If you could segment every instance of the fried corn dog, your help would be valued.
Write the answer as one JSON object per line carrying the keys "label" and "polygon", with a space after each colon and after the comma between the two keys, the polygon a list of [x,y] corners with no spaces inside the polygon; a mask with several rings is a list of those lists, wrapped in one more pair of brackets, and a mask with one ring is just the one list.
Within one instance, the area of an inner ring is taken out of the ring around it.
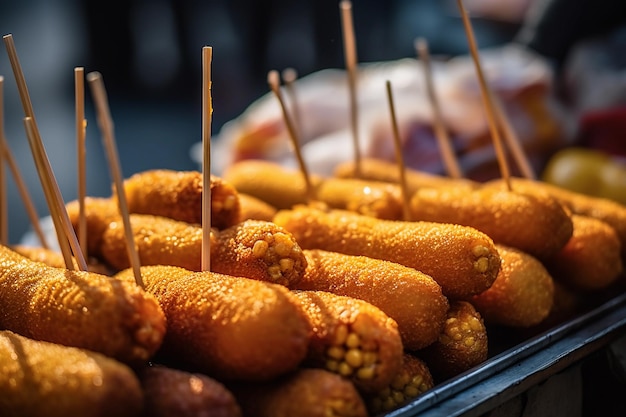
{"label": "fried corn dog", "polygon": [[[246,380],[268,380],[286,372],[293,371],[305,358],[310,337],[309,323],[297,298],[283,286],[241,277],[234,277],[211,272],[193,272],[174,266],[142,266],[141,273],[147,290],[159,300],[167,319],[168,327],[161,352],[171,361],[176,360],[200,372],[219,379]],[[132,271],[128,269],[115,275],[122,281],[132,280]]]}
{"label": "fried corn dog", "polygon": [[[202,224],[202,173],[198,171],[179,171],[163,169],[156,169],[139,172],[131,176],[124,181],[124,188],[130,213],[147,214],[162,216],[189,223]],[[219,230],[236,224],[240,215],[240,207],[238,194],[233,186],[219,177],[212,175],[210,187],[211,195],[211,225]],[[116,198],[115,192],[112,198]]]}
{"label": "fried corn dog", "polygon": [[[517,191],[523,191],[529,193],[539,190],[545,191],[554,197],[566,207],[574,214],[584,215],[604,221],[614,228],[618,235],[622,246],[622,258],[626,260],[626,207],[614,201],[597,197],[590,196],[568,190],[540,181],[535,181],[518,178],[511,178],[512,188]],[[502,180],[492,180],[484,185],[491,187],[503,187]]]}
{"label": "fried corn dog", "polygon": [[577,290],[592,291],[606,288],[615,282],[623,272],[623,263],[621,255],[621,244],[615,229],[605,222],[588,216],[578,215],[572,215],[574,226],[574,232],[572,237],[565,247],[554,257],[547,261],[546,265],[554,277]]}
{"label": "fried corn dog", "polygon": [[[405,177],[409,194],[414,194],[417,190],[422,188],[459,187],[472,189],[480,187],[478,183],[467,179],[454,179],[449,177],[441,176],[409,168],[405,168]],[[359,179],[395,183],[400,182],[400,175],[398,167],[396,163],[380,159],[372,158],[363,158],[361,161],[361,174]],[[347,162],[339,163],[335,168],[333,175],[338,178],[356,178],[355,169],[355,164],[352,160]]]}
{"label": "fried corn dog", "polygon": [[[115,202],[111,198],[97,197],[85,197],[84,203],[85,205],[85,213],[87,233],[87,251],[89,255],[98,258],[102,257],[101,246],[102,248],[102,238],[105,231],[113,221],[120,220],[119,210]],[[78,231],[79,223],[79,204],[78,200],[73,200],[66,204],[67,213],[74,230]]]}
{"label": "fried corn dog", "polygon": [[241,417],[241,410],[233,394],[221,382],[202,374],[188,372],[160,365],[153,365],[141,370],[139,375],[144,394],[144,415],[152,417],[195,417],[205,415],[215,417]]}
{"label": "fried corn dog", "polygon": [[438,341],[417,353],[427,364],[436,383],[438,383],[455,376],[480,364],[488,358],[488,336],[484,322],[480,314],[469,301],[453,301],[450,307],[444,328]]}
{"label": "fried corn dog", "polygon": [[313,330],[312,338],[307,357],[307,362],[310,366],[321,367],[351,380],[361,392],[375,392],[388,385],[399,370],[402,362],[403,345],[396,322],[375,306],[363,300],[322,291],[295,291],[294,293],[301,303]]}
{"label": "fried corn dog", "polygon": [[[51,249],[40,247],[33,247],[22,245],[12,245],[11,249],[16,252],[29,259],[36,262],[41,262],[49,266],[59,268],[66,268],[65,261],[61,253]],[[105,275],[110,275],[111,271],[108,267],[100,262],[95,257],[89,257],[87,265],[89,271]],[[79,269],[77,262],[74,262],[75,269]]]}
{"label": "fried corn dog", "polygon": [[433,378],[427,365],[422,359],[411,353],[405,352],[403,355],[403,364],[401,370],[396,375],[389,385],[372,396],[365,396],[366,405],[371,415],[376,415],[385,412],[389,412],[418,397],[425,392],[434,387],[434,383]]}
{"label": "fried corn dog", "polygon": [[309,368],[301,368],[294,372],[263,384],[250,384],[231,387],[243,411],[244,417],[327,417],[331,416],[352,417],[367,417],[368,413],[362,397],[353,384],[348,380],[335,373],[323,369]]}
{"label": "fried corn dog", "polygon": [[541,262],[531,255],[517,249],[500,245],[496,245],[502,260],[502,267],[494,283],[489,289],[482,293],[472,297],[471,302],[487,324],[495,324],[513,327],[530,327],[538,324],[548,317],[554,303],[554,283],[552,277]]}
{"label": "fried corn dog", "polygon": [[417,191],[411,198],[411,213],[414,220],[459,224],[473,227],[487,234],[497,243],[517,248],[540,259],[548,259],[560,251],[571,237],[573,232],[572,220],[559,202],[547,193],[515,191],[510,191],[491,187],[472,190],[457,188],[424,188]]}
{"label": "fried corn dog", "polygon": [[240,216],[239,221],[252,220],[258,220],[271,221],[277,210],[275,207],[256,197],[242,193],[238,193],[240,204]]}
{"label": "fried corn dog", "polygon": [[3,329],[0,333],[0,414],[4,417],[62,417],[73,416],[90,417],[123,416],[134,417],[140,415],[142,408],[142,392],[138,379],[130,367],[104,355],[86,350],[53,343],[34,340]]}
{"label": "fried corn dog", "polygon": [[131,364],[148,360],[160,347],[165,331],[165,316],[155,298],[143,290],[133,282],[122,282],[100,274],[49,267],[44,264],[32,261],[0,245],[0,258],[2,262],[0,270],[0,328],[10,330],[31,338],[92,350]]}
{"label": "fried corn dog", "polygon": [[447,298],[443,295],[441,287],[429,276],[412,268],[392,262],[371,258],[313,249],[303,251],[307,260],[307,267],[302,279],[295,288],[306,290],[326,291],[367,301],[379,308],[397,323],[404,347],[411,350],[420,349],[436,341],[443,327],[449,305]]}
{"label": "fried corn dog", "polygon": [[326,211],[304,206],[298,206],[291,210],[280,210],[274,218],[274,222],[290,231],[303,249],[321,249],[353,255],[361,255],[390,261],[414,268],[432,277],[442,288],[443,294],[452,299],[466,299],[489,288],[495,279],[500,267],[500,259],[491,238],[478,230],[466,226],[428,222],[416,222],[381,220],[341,210],[332,210]]}
{"label": "fried corn dog", "polygon": [[[382,182],[366,181],[357,179],[323,178],[313,176],[311,180],[316,200],[334,208],[344,209],[373,217],[388,219],[398,219],[402,217],[402,203],[400,187],[394,184]],[[258,198],[279,209],[285,209],[290,208],[297,204],[307,204],[306,182],[298,171],[288,169],[278,164],[266,161],[252,160],[244,160],[236,163],[229,167],[223,176],[228,181],[240,192],[248,194]]]}

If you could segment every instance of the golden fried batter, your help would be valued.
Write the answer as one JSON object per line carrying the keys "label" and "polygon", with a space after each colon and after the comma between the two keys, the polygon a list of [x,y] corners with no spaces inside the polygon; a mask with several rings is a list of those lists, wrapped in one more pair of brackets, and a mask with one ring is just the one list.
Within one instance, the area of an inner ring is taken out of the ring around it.
{"label": "golden fried batter", "polygon": [[239,221],[251,220],[258,220],[271,221],[277,210],[275,207],[256,197],[243,193],[238,193],[241,208],[240,211],[240,217]]}
{"label": "golden fried batter", "polygon": [[376,415],[385,412],[389,412],[401,406],[418,397],[425,392],[434,387],[434,382],[428,366],[422,359],[411,353],[405,352],[403,355],[403,364],[401,370],[396,375],[389,385],[372,396],[365,396],[367,407],[371,415]]}
{"label": "golden fried batter", "polygon": [[[86,197],[84,201],[87,233],[87,253],[91,256],[98,258],[102,257],[101,249],[102,245],[102,239],[104,232],[112,221],[119,220],[120,217],[117,205],[112,199],[99,197]],[[74,200],[66,204],[66,209],[74,230],[78,233],[79,221],[79,210],[80,208],[78,200]]]}
{"label": "golden fried batter", "polygon": [[382,220],[342,210],[332,210],[326,211],[300,205],[292,210],[280,210],[273,220],[293,234],[303,249],[321,249],[353,255],[361,255],[390,261],[414,268],[432,277],[442,288],[444,295],[453,299],[465,299],[488,289],[495,279],[500,267],[500,259],[491,238],[485,234],[471,227],[451,224]]}
{"label": "golden fried batter", "polygon": [[132,282],[123,282],[96,273],[55,268],[28,259],[0,245],[0,328],[10,330],[31,338],[93,350],[128,363],[148,361],[160,346],[165,332],[165,317],[156,299]]}
{"label": "golden fried batter", "polygon": [[241,417],[241,410],[233,395],[221,382],[202,374],[188,372],[160,365],[154,365],[145,368],[139,372],[141,384],[144,392],[144,415],[152,417],[196,417],[206,415],[213,417]]}
{"label": "golden fried batter", "polygon": [[142,409],[142,391],[138,380],[131,368],[113,359],[91,351],[48,342],[38,341],[5,330],[0,332],[0,414],[4,417],[65,417],[70,416],[93,417],[106,417],[110,416],[129,417],[139,416]]}
{"label": "golden fried batter", "polygon": [[313,249],[303,251],[308,262],[303,279],[296,287],[300,289],[326,291],[341,295],[362,299],[376,306],[397,322],[405,349],[413,350],[420,349],[434,342],[440,333],[449,307],[448,300],[442,293],[441,287],[429,276],[412,268],[392,262],[371,258]]}
{"label": "golden fried batter", "polygon": [[554,304],[554,285],[552,277],[541,262],[531,255],[517,249],[500,245],[496,245],[502,259],[502,266],[499,274],[491,288],[480,294],[473,297],[471,301],[487,324],[496,324],[513,327],[530,327],[538,324],[547,318]]}
{"label": "golden fried batter", "polygon": [[[295,369],[305,357],[310,337],[310,329],[308,321],[297,298],[283,286],[241,277],[235,277],[209,272],[193,272],[173,266],[143,266],[141,272],[147,291],[153,293],[160,303],[167,318],[168,327],[162,351],[170,360],[183,362],[199,372],[221,379],[248,380],[267,380]],[[122,281],[132,280],[132,271],[128,269],[115,275]]]}
{"label": "golden fried batter", "polygon": [[411,212],[414,220],[430,221],[459,224],[473,227],[487,234],[497,243],[517,248],[540,259],[548,259],[560,251],[565,245],[572,235],[573,226],[571,218],[559,202],[548,194],[539,192],[527,193],[491,187],[472,190],[468,189],[450,187],[448,188],[424,188],[417,191],[411,198]]}
{"label": "golden fried batter", "polygon": [[[147,214],[162,216],[189,223],[202,224],[202,208],[203,174],[198,171],[179,171],[163,169],[156,169],[139,172],[131,176],[124,181],[124,187],[130,213]],[[239,212],[240,208],[238,194],[233,186],[219,177],[212,175],[210,187],[211,195],[211,226],[221,230],[236,223],[239,219]],[[116,198],[115,192],[112,198]]]}
{"label": "golden fried batter", "polygon": [[[40,247],[34,247],[22,245],[12,245],[10,249],[36,262],[41,262],[49,266],[60,268],[65,268],[66,266],[63,256],[60,252],[51,249]],[[89,257],[87,266],[89,271],[105,275],[110,275],[111,272],[107,266],[101,263],[95,257]],[[79,269],[77,261],[74,261],[74,269]]]}
{"label": "golden fried batter", "polygon": [[364,402],[358,391],[350,381],[332,372],[321,369],[314,369],[302,368],[290,374],[266,383],[242,385],[233,388],[245,416],[264,417],[327,417],[331,416],[352,417],[367,417],[368,415]]}
{"label": "golden fried batter", "polygon": [[366,392],[374,392],[388,385],[399,370],[402,362],[403,345],[396,322],[375,306],[363,300],[322,291],[296,291],[295,294],[301,302],[313,329],[313,334],[307,357],[311,366],[320,367],[339,374],[351,380],[359,390]]}
{"label": "golden fried batter", "polygon": [[554,257],[546,262],[548,269],[556,279],[578,290],[587,291],[592,291],[606,288],[618,280],[623,271],[623,263],[621,255],[621,243],[615,229],[605,222],[601,220],[587,216],[573,214],[574,230],[573,236],[564,248]]}
{"label": "golden fried batter", "polygon": [[450,307],[444,329],[437,342],[417,353],[427,364],[436,384],[479,365],[488,358],[488,339],[487,330],[480,314],[469,301],[453,301]]}

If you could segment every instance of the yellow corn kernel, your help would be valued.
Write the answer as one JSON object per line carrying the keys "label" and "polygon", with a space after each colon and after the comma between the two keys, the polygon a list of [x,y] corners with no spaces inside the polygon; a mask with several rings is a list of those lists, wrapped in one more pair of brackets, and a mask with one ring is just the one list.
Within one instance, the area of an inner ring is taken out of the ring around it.
{"label": "yellow corn kernel", "polygon": [[282,258],[284,259],[280,259],[279,263],[280,269],[283,272],[289,271],[293,269],[295,263],[293,259],[287,258]]}
{"label": "yellow corn kernel", "polygon": [[351,375],[353,373],[353,369],[350,365],[345,362],[340,362],[337,371],[339,374],[346,377]]}
{"label": "yellow corn kernel", "polygon": [[358,368],[362,366],[363,362],[363,358],[362,353],[360,350],[356,349],[351,349],[347,351],[345,356],[345,360],[350,366],[354,368]]}
{"label": "yellow corn kernel", "polygon": [[339,367],[339,361],[335,360],[327,360],[325,365],[326,369],[327,369],[332,372],[337,372],[337,371]]}
{"label": "yellow corn kernel", "polygon": [[354,333],[350,333],[347,337],[346,342],[346,346],[349,348],[355,348],[359,346],[360,344],[360,338],[358,334]]}
{"label": "yellow corn kernel", "polygon": [[336,329],[334,337],[333,344],[337,345],[341,345],[344,344],[347,338],[348,334],[348,328],[345,324],[340,324]]}
{"label": "yellow corn kernel", "polygon": [[263,257],[266,253],[269,247],[269,244],[264,240],[257,240],[254,244],[252,250],[253,255],[255,258],[259,258]]}
{"label": "yellow corn kernel", "polygon": [[356,375],[358,379],[365,380],[370,380],[374,378],[376,372],[375,371],[375,367],[373,366],[369,366],[367,367],[363,367],[358,369]]}
{"label": "yellow corn kernel", "polygon": [[420,393],[419,386],[409,385],[408,385],[404,388],[403,392],[406,398],[413,398],[419,395]]}
{"label": "yellow corn kernel", "polygon": [[481,257],[474,262],[474,268],[477,272],[482,273],[486,272],[489,268],[489,262],[488,258],[484,257]]}
{"label": "yellow corn kernel", "polygon": [[330,346],[332,347],[328,348],[326,353],[328,357],[338,360],[342,360],[343,359],[345,355],[345,351],[343,347],[337,346]]}

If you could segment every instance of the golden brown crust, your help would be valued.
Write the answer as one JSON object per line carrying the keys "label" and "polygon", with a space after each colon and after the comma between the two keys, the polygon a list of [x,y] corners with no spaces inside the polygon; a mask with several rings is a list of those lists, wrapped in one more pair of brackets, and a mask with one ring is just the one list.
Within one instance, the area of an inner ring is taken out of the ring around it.
{"label": "golden brown crust", "polygon": [[480,314],[469,301],[453,301],[451,305],[445,325],[438,341],[418,353],[427,364],[435,380],[435,383],[439,383],[474,367],[479,365],[488,358],[488,337],[486,328]]}
{"label": "golden brown crust", "polygon": [[[120,218],[119,211],[116,203],[111,198],[93,197],[86,197],[84,201],[87,233],[87,253],[91,256],[102,258],[102,238],[105,231],[111,222]],[[66,208],[69,217],[74,229],[78,233],[80,208],[78,200],[74,200],[66,204]]]}
{"label": "golden brown crust", "polygon": [[472,304],[480,313],[486,323],[515,327],[529,327],[537,325],[547,318],[554,304],[554,283],[552,277],[541,262],[532,256],[519,250],[501,245],[496,245],[502,259],[502,266],[499,274],[491,288],[471,299]]}
{"label": "golden brown crust", "polygon": [[[162,352],[172,360],[180,361],[198,371],[220,379],[251,380],[267,380],[295,369],[304,359],[310,337],[310,327],[299,302],[289,290],[282,286],[246,278],[229,276],[210,272],[192,272],[181,268],[169,266],[143,266],[141,271],[146,287],[159,301],[167,318],[168,326]],[[126,282],[132,279],[132,271],[126,270],[115,276]]]}
{"label": "golden brown crust", "polygon": [[441,331],[449,305],[447,298],[443,295],[441,287],[429,276],[412,268],[391,262],[362,256],[358,256],[320,250],[304,250],[308,265],[303,278],[296,288],[307,290],[320,290],[364,300],[376,306],[396,321],[405,348],[414,350],[422,348],[434,342]]}
{"label": "golden brown crust", "polygon": [[312,366],[321,367],[350,379],[359,390],[367,392],[377,391],[388,385],[399,370],[402,362],[403,345],[396,322],[375,306],[362,300],[322,291],[296,291],[294,293],[301,303],[313,330],[306,362]]}
{"label": "golden brown crust", "polygon": [[0,272],[0,327],[35,339],[88,349],[102,353],[128,363],[148,361],[160,346],[165,332],[165,317],[157,301],[133,282],[122,282],[96,273],[55,268],[31,261],[0,245],[0,257],[2,265]]}
{"label": "golden brown crust", "polygon": [[239,221],[251,220],[258,220],[271,221],[277,210],[275,207],[260,199],[249,194],[239,193],[240,206],[241,206]]}
{"label": "golden brown crust", "polygon": [[142,391],[138,380],[131,368],[109,357],[90,351],[47,342],[37,341],[5,330],[0,332],[0,411],[0,415],[7,417],[41,416],[56,417],[77,416],[92,417],[109,416],[132,417],[140,415],[142,407]]}
{"label": "golden brown crust", "polygon": [[152,417],[194,417],[204,415],[209,412],[211,417],[241,417],[241,410],[234,396],[221,382],[202,374],[188,372],[160,365],[154,365],[139,371],[140,379],[144,394],[144,415]]}
{"label": "golden brown crust", "polygon": [[572,235],[573,227],[571,218],[558,201],[546,193],[535,192],[513,191],[491,187],[472,190],[451,187],[449,188],[424,188],[417,191],[411,199],[411,212],[414,220],[418,220],[460,224],[473,227],[487,234],[497,243],[517,248],[540,259],[547,259],[553,256],[563,248]]}
{"label": "golden brown crust", "polygon": [[234,387],[234,392],[246,416],[265,417],[329,417],[367,417],[368,413],[362,398],[352,383],[346,379],[334,373],[321,369],[310,369],[304,368],[268,383]]}
{"label": "golden brown crust", "polygon": [[361,255],[390,261],[414,268],[433,277],[442,288],[444,295],[454,299],[466,299],[489,288],[495,279],[500,266],[500,259],[491,238],[485,234],[473,228],[459,225],[427,222],[413,222],[382,220],[356,214],[348,211],[334,210],[324,211],[305,206],[299,206],[291,210],[280,210],[274,218],[276,223],[292,233],[303,249],[321,249],[353,255]]}
{"label": "golden brown crust", "polygon": [[[131,176],[124,181],[124,187],[130,213],[147,214],[166,217],[193,224],[202,224],[202,208],[203,174],[198,171],[179,171],[163,169],[156,169],[139,172]],[[238,222],[240,208],[238,194],[233,186],[219,177],[212,175],[210,187],[211,195],[211,226],[220,229],[228,227]],[[112,193],[115,200],[116,194]]]}
{"label": "golden brown crust", "polygon": [[[65,268],[66,266],[63,255],[59,252],[54,250],[41,247],[33,247],[22,245],[12,245],[11,249],[29,259],[36,262],[41,262],[49,266],[60,268]],[[89,271],[105,275],[110,275],[111,271],[107,266],[101,263],[95,257],[89,257],[87,266]],[[74,262],[74,269],[79,269],[77,262]]]}

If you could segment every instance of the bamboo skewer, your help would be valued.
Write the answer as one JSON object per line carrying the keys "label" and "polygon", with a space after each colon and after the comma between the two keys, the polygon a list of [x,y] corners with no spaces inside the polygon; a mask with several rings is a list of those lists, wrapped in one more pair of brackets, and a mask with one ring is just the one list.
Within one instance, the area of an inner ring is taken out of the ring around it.
{"label": "bamboo skewer", "polygon": [[340,3],[342,29],[344,44],[344,53],[347,71],[349,92],[350,116],[350,123],[353,141],[355,166],[355,174],[358,179],[362,177],[360,141],[359,135],[358,116],[357,83],[357,60],[356,43],[353,24],[352,13],[352,3],[348,0],[342,0]]}
{"label": "bamboo skewer", "polygon": [[498,129],[492,97],[489,91],[480,61],[478,50],[471,23],[463,4],[462,0],[457,0],[458,5],[462,18],[475,68],[478,77],[482,95],[483,103],[485,107],[490,132],[496,153],[502,177],[506,184],[508,189],[511,190],[510,171],[506,159]]}
{"label": "bamboo skewer", "polygon": [[301,137],[301,120],[300,109],[297,95],[295,86],[295,82],[297,78],[297,71],[293,68],[286,68],[282,73],[282,78],[285,85],[286,91],[291,103],[291,107],[292,111],[294,126],[298,133],[298,137]]}
{"label": "bamboo skewer", "polygon": [[405,221],[409,221],[411,217],[410,210],[410,197],[407,186],[405,165],[397,120],[391,83],[388,79],[386,82],[386,88],[389,107],[395,147],[395,154],[400,175],[399,180],[401,188],[403,207],[403,216]]}
{"label": "bamboo skewer", "polygon": [[26,117],[24,121],[27,134],[42,186],[55,227],[60,246],[68,269],[74,269],[72,257],[73,253],[80,270],[86,270],[87,266],[70,221],[57,183],[55,179],[39,133],[25,79],[14,44],[11,34],[3,36],[9,57]]}
{"label": "bamboo skewer", "polygon": [[77,191],[79,208],[78,229],[78,239],[84,257],[87,259],[88,255],[87,250],[87,225],[85,209],[86,188],[85,143],[85,136],[86,122],[84,114],[84,68],[78,67],[74,69],[75,93],[75,116],[77,149],[77,179],[78,177]]}
{"label": "bamboo skewer", "polygon": [[119,212],[122,218],[128,255],[133,272],[136,284],[144,289],[143,281],[141,275],[139,258],[130,221],[129,212],[124,187],[121,168],[115,139],[112,119],[110,113],[106,92],[101,74],[97,72],[91,72],[87,74],[87,80],[90,86],[95,105],[98,124],[100,128],[110,170],[114,181]]}
{"label": "bamboo skewer", "polygon": [[202,213],[202,244],[201,267],[203,271],[210,271],[210,256],[211,209],[211,203],[210,174],[211,166],[210,162],[211,156],[210,150],[212,113],[211,76],[212,48],[205,45],[202,50],[202,66],[203,72],[202,95],[202,141],[203,157],[202,162],[203,184]]}
{"label": "bamboo skewer", "polygon": [[315,199],[314,191],[310,177],[310,175],[301,151],[298,134],[295,128],[292,120],[288,112],[283,98],[281,93],[279,75],[277,71],[273,70],[268,73],[268,84],[278,100],[282,111],[283,117],[287,127],[297,160],[305,182],[306,188],[307,202],[312,203]]}
{"label": "bamboo skewer", "polygon": [[5,172],[5,163],[6,161],[4,147],[4,102],[3,98],[4,94],[4,78],[0,75],[0,135],[3,139],[0,143],[0,244],[6,246],[9,244],[8,223],[8,215],[7,184]]}
{"label": "bamboo skewer", "polygon": [[446,128],[445,128],[443,116],[438,98],[436,92],[432,75],[432,68],[430,62],[430,56],[427,43],[425,39],[419,38],[415,41],[415,47],[422,62],[429,102],[432,108],[435,132],[442,158],[448,175],[453,178],[458,179],[464,177],[455,154]]}

